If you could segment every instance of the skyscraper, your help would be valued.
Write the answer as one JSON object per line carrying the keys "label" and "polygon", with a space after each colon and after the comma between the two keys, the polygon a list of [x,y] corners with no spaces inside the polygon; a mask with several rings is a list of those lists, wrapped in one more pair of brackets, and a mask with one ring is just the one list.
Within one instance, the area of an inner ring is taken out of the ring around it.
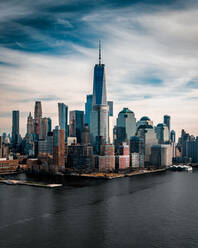
{"label": "skyscraper", "polygon": [[109,107],[109,116],[113,116],[113,101],[108,101],[107,103]]}
{"label": "skyscraper", "polygon": [[34,131],[34,122],[33,118],[31,114],[31,113],[30,111],[27,121],[27,134],[32,135],[33,135]]}
{"label": "skyscraper", "polygon": [[89,127],[90,125],[90,114],[92,110],[92,101],[93,95],[87,95],[85,106],[85,125],[86,123]]}
{"label": "skyscraper", "polygon": [[48,132],[51,132],[52,128],[52,122],[51,118],[48,117]]}
{"label": "skyscraper", "polygon": [[170,136],[171,142],[175,143],[176,141],[176,134],[174,130],[171,130],[171,135],[170,133],[171,138]]}
{"label": "skyscraper", "polygon": [[72,111],[70,111],[70,124],[69,135],[72,137],[77,137],[77,142],[80,143],[81,143],[81,137],[84,125],[84,111],[76,110]]}
{"label": "skyscraper", "polygon": [[136,119],[134,113],[135,112],[133,112],[127,108],[123,108],[123,110],[119,112],[117,120],[117,127],[116,125],[117,133],[117,143],[119,146],[122,142],[126,141],[129,144],[130,137],[135,135],[136,131]]}
{"label": "skyscraper", "polygon": [[40,101],[36,101],[35,104],[34,119],[34,127],[35,139],[38,140],[39,138],[40,130],[40,126],[42,115],[42,110],[41,103]]}
{"label": "skyscraper", "polygon": [[170,116],[166,115],[164,115],[164,125],[165,123],[168,127],[170,133]]}
{"label": "skyscraper", "polygon": [[170,133],[167,125],[163,123],[159,123],[155,129],[157,135],[158,143],[161,144],[165,144],[169,143],[170,137]]}
{"label": "skyscraper", "polygon": [[49,121],[48,123],[48,118],[46,117],[42,118],[40,120],[40,130],[39,139],[46,139],[47,137],[48,129],[49,129],[48,125]]}
{"label": "skyscraper", "polygon": [[60,130],[59,126],[57,126],[53,131],[53,160],[55,167],[56,171],[58,171],[65,168],[65,139],[64,134],[65,136],[64,130]]}
{"label": "skyscraper", "polygon": [[58,103],[58,109],[59,123],[60,129],[65,131],[65,141],[67,140],[68,134],[68,106],[63,103]]}
{"label": "skyscraper", "polygon": [[99,140],[103,139],[104,143],[109,143],[109,107],[107,103],[106,85],[105,72],[105,65],[101,63],[101,52],[100,41],[99,43],[99,64],[96,64],[94,68],[93,92],[92,106],[92,110],[90,114],[90,135],[91,143],[98,151],[99,145]]}
{"label": "skyscraper", "polygon": [[12,143],[15,148],[17,144],[18,144],[19,140],[19,112],[18,110],[14,110],[13,112],[12,110]]}

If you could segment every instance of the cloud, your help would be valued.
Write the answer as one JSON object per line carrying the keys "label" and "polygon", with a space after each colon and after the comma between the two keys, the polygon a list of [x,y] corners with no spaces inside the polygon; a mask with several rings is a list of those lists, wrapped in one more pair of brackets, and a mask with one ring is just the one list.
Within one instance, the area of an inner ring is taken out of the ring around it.
{"label": "cloud", "polygon": [[[1,2],[0,6],[5,10],[3,18],[0,18],[0,44],[0,65],[1,83],[0,88],[3,93],[0,100],[1,112],[8,112],[15,108],[20,109],[23,113],[34,109],[34,99],[39,99],[43,101],[43,108],[45,113],[53,113],[53,123],[57,124],[57,101],[63,101],[69,105],[69,109],[84,109],[84,102],[87,94],[92,92],[93,67],[97,60],[97,47],[98,39],[102,39],[102,60],[106,65],[106,71],[108,95],[108,100],[114,100],[115,115],[124,107],[128,105],[135,113],[138,120],[142,115],[147,115],[157,123],[162,121],[163,114],[170,114],[172,118],[172,126],[178,133],[182,127],[198,135],[197,129],[193,123],[197,123],[198,119],[195,118],[196,105],[198,69],[198,52],[197,35],[198,9],[195,1],[138,1],[92,1],[82,1],[61,1],[57,4],[53,1],[39,1],[23,3],[14,6],[15,0],[9,2],[5,1]],[[1,126],[7,127],[7,124],[0,119]],[[184,107],[183,101],[189,101]],[[9,101],[9,106],[4,104]]]}

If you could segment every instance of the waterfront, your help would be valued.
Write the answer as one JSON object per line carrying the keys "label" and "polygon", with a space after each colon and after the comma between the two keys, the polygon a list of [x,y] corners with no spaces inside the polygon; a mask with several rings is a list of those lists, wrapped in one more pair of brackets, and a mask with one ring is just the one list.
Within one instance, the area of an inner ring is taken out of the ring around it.
{"label": "waterfront", "polygon": [[[168,172],[159,174],[130,177],[123,179],[110,180],[78,179],[72,178],[64,180],[64,187],[54,189],[50,189],[33,187],[27,187],[20,185],[0,185],[0,192],[1,196],[0,205],[0,247],[5,248],[42,247],[55,248],[69,247],[67,248],[84,247],[151,247],[168,248],[183,247],[188,248],[193,247],[197,247],[198,243],[197,229],[198,225],[197,217],[198,213],[197,185],[198,181],[198,170],[196,169],[192,172]],[[23,175],[19,175],[12,178],[18,178],[23,177]]]}

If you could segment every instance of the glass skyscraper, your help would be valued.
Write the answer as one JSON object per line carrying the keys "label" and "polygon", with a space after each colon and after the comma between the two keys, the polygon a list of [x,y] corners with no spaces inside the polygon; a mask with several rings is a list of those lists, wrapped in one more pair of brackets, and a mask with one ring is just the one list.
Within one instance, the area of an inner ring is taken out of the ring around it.
{"label": "glass skyscraper", "polygon": [[13,112],[12,110],[12,143],[14,147],[18,144],[19,140],[19,112],[18,110],[14,110]]}
{"label": "glass skyscraper", "polygon": [[90,125],[90,114],[92,110],[92,101],[93,95],[87,95],[85,106],[85,125],[86,123],[89,127]]}
{"label": "glass skyscraper", "polygon": [[68,134],[68,106],[63,103],[58,103],[58,107],[59,119],[59,123],[60,129],[65,131],[65,141],[67,140]]}
{"label": "glass skyscraper", "polygon": [[84,125],[84,111],[76,110],[72,111],[70,111],[70,126],[69,135],[72,137],[77,137],[77,142],[80,143],[81,143],[81,137]]}
{"label": "glass skyscraper", "polygon": [[100,42],[99,45],[99,64],[96,64],[94,68],[93,89],[92,110],[91,114],[90,115],[90,134],[91,144],[96,147],[96,153],[98,149],[101,141],[107,144],[109,143],[109,107],[107,103],[106,85],[105,72],[105,65],[101,63],[101,55]]}

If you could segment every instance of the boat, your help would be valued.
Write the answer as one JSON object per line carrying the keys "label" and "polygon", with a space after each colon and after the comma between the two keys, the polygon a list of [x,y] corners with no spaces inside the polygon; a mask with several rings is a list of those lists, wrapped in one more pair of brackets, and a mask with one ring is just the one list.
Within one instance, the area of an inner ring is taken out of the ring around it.
{"label": "boat", "polygon": [[186,165],[173,165],[169,167],[169,170],[176,171],[192,171],[192,166]]}

